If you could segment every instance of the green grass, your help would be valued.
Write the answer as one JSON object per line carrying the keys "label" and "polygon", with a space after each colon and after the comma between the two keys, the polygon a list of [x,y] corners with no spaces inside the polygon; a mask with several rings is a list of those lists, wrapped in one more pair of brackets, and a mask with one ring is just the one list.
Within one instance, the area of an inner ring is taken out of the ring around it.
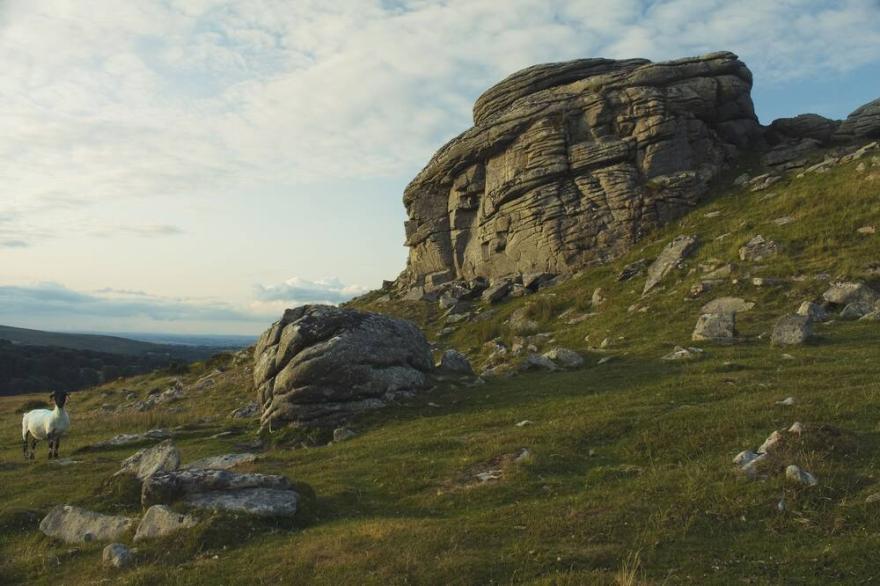
{"label": "green grass", "polygon": [[[880,503],[866,504],[864,498],[880,491],[880,325],[844,321],[818,326],[815,344],[781,350],[758,338],[780,316],[821,293],[827,283],[808,279],[777,288],[754,288],[745,274],[790,278],[822,272],[853,278],[870,277],[865,266],[879,260],[876,236],[856,235],[859,225],[880,224],[880,182],[869,182],[849,167],[775,187],[776,197],[732,191],[721,193],[677,224],[654,235],[625,258],[533,296],[502,303],[485,320],[464,324],[440,343],[478,354],[485,339],[513,337],[504,322],[522,304],[535,304],[528,314],[560,344],[585,352],[588,366],[572,372],[528,374],[472,387],[446,383],[420,398],[358,420],[358,437],[334,446],[293,449],[284,439],[247,469],[285,475],[312,488],[316,496],[292,522],[257,522],[221,517],[206,520],[198,529],[139,547],[142,563],[118,573],[100,567],[101,545],[65,546],[36,531],[39,519],[56,503],[72,503],[137,515],[129,487],[104,483],[135,447],[74,453],[82,463],[60,469],[45,462],[45,445],[34,465],[21,461],[16,410],[32,396],[0,399],[0,583],[243,584],[732,584],[857,584],[880,580],[875,552],[880,543]],[[61,455],[114,434],[189,423],[193,428],[177,440],[185,461],[233,450],[234,444],[254,439],[256,427],[227,419],[228,412],[252,396],[247,374],[235,367],[217,384],[178,403],[180,413],[120,414],[99,412],[100,404],[120,400],[123,386],[144,397],[152,387],[164,388],[171,376],[147,376],[75,395],[71,407],[74,427]],[[740,316],[738,327],[747,340],[732,346],[704,345],[706,357],[686,364],[658,361],[675,344],[687,345],[701,305],[719,295],[737,295],[756,302],[756,309]],[[730,459],[744,448],[755,449],[774,429],[785,429],[796,420],[808,427],[802,439],[790,443],[782,463],[797,463],[819,477],[819,486],[807,489],[786,484],[780,474],[752,482],[737,475]],[[678,233],[697,233],[704,243],[682,271],[670,275],[661,289],[642,299],[643,276],[621,284],[613,278],[625,263],[654,255]],[[736,263],[739,281],[692,300],[686,295],[700,275],[689,271],[712,258]],[[738,247],[758,232],[783,244],[786,252],[760,269],[735,261]],[[434,338],[442,327],[433,304],[367,304],[371,308],[416,318]],[[570,306],[590,312],[589,298],[599,285],[608,299],[595,316],[571,327],[556,316]],[[496,467],[504,471],[501,479],[480,484],[472,475]],[[589,350],[607,336],[618,342],[605,354]],[[771,220],[782,215],[795,215],[797,222],[777,228]],[[526,447],[532,458],[517,464],[509,458]],[[190,383],[206,373],[203,365],[181,378]],[[209,437],[228,427],[241,432],[229,437]],[[626,311],[635,302],[650,307],[646,313]],[[616,359],[599,367],[596,361],[610,352]],[[775,404],[789,395],[796,399],[792,407]],[[784,496],[786,511],[776,509]]]}

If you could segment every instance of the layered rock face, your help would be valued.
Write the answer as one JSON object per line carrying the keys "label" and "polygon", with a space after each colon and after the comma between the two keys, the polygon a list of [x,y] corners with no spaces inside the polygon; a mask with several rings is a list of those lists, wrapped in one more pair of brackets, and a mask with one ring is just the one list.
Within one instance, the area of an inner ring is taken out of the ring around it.
{"label": "layered rock face", "polygon": [[357,412],[380,407],[397,396],[410,394],[429,385],[427,375],[434,369],[430,349],[424,336],[413,323],[387,316],[330,306],[310,305],[286,311],[281,319],[262,335],[255,349],[254,380],[262,407],[262,426],[299,425],[331,425]]}
{"label": "layered rock face", "polygon": [[433,287],[451,280],[496,279],[518,274],[543,273],[562,274],[621,255],[645,232],[686,213],[706,193],[708,182],[742,149],[761,136],[750,96],[752,81],[750,70],[732,53],[718,53],[659,64],[639,59],[621,61],[590,59],[531,67],[508,77],[478,98],[474,110],[475,126],[445,145],[406,189],[408,265],[397,284],[403,289]]}

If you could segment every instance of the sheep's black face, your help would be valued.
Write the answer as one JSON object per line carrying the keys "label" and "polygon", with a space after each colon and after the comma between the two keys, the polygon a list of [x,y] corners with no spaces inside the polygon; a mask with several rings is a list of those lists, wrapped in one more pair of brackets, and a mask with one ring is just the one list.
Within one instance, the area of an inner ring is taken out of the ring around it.
{"label": "sheep's black face", "polygon": [[59,408],[63,408],[65,404],[69,394],[67,392],[59,391],[55,391],[49,396],[55,403]]}

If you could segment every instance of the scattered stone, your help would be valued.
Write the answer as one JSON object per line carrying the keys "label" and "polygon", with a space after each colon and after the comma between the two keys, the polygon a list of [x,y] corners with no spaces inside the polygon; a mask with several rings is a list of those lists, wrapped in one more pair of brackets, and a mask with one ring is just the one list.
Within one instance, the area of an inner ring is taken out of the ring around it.
{"label": "scattered stone", "polygon": [[530,425],[534,423],[530,420],[523,420],[515,424],[516,427],[520,427],[521,428]]}
{"label": "scattered stone", "polygon": [[757,450],[757,454],[767,454],[774,451],[781,446],[783,439],[782,435],[777,431],[773,431]]}
{"label": "scattered stone", "polygon": [[[187,469],[208,469],[227,470],[246,463],[251,463],[257,460],[258,456],[252,453],[234,453],[222,455],[202,458],[183,467]],[[334,442],[335,440],[335,431],[334,433]]]}
{"label": "scattered stone", "polygon": [[539,327],[537,321],[530,319],[529,314],[532,308],[527,305],[513,311],[508,321],[509,326],[514,333],[524,335],[530,334],[536,332]]}
{"label": "scattered stone", "polygon": [[876,310],[866,314],[859,319],[859,321],[868,321],[875,322],[880,321],[880,310]]}
{"label": "scattered stone", "polygon": [[510,282],[503,281],[488,288],[482,293],[482,299],[490,304],[494,304],[500,302],[510,293],[511,287]]}
{"label": "scattered stone", "polygon": [[812,335],[811,321],[809,317],[800,315],[786,315],[777,320],[772,332],[771,339],[772,344],[781,346],[802,344],[809,340]]}
{"label": "scattered stone", "polygon": [[238,408],[231,412],[230,417],[234,419],[252,418],[258,416],[260,411],[259,404],[255,401],[251,401],[239,408]]}
{"label": "scattered stone", "polygon": [[853,282],[834,282],[830,288],[823,293],[823,298],[828,302],[836,305],[843,306],[853,303],[858,303],[868,305],[872,305],[880,300],[880,295],[875,291],[863,283]]}
{"label": "scattered stone", "polygon": [[841,312],[839,318],[845,320],[858,320],[874,311],[875,304],[869,304],[862,302],[854,302],[846,305]]}
{"label": "scattered stone", "polygon": [[702,349],[693,347],[686,348],[676,345],[672,352],[663,356],[660,360],[671,361],[682,361],[698,359],[702,357],[704,353]]}
{"label": "scattered stone", "polygon": [[176,532],[181,530],[190,528],[196,526],[197,520],[191,515],[177,513],[165,505],[152,505],[146,512],[138,526],[134,538],[135,542],[145,539],[162,537]]}
{"label": "scattered stone", "polygon": [[700,315],[692,335],[692,340],[697,341],[704,341],[726,343],[734,341],[736,336],[735,323],[735,313],[709,313]]}
{"label": "scattered stone", "polygon": [[357,436],[357,433],[353,430],[347,427],[340,427],[333,430],[333,442],[336,443],[347,441]]}
{"label": "scattered stone", "polygon": [[546,356],[535,353],[529,353],[526,358],[522,366],[522,370],[526,370],[533,369],[553,371],[558,370],[557,366],[551,359]]}
{"label": "scattered stone", "polygon": [[116,472],[115,476],[126,474],[132,474],[141,481],[158,472],[176,470],[180,464],[180,453],[169,438],[152,447],[140,450],[122,462],[120,470]]}
{"label": "scattered stone", "polygon": [[760,455],[750,450],[745,450],[736,455],[732,463],[742,466],[746,465],[758,458]]}
{"label": "scattered stone", "polygon": [[739,249],[739,257],[741,261],[754,262],[762,261],[779,253],[781,249],[780,245],[774,241],[765,239],[762,235],[757,235]]}
{"label": "scattered stone", "polygon": [[617,281],[621,282],[629,280],[643,273],[648,264],[646,259],[640,259],[625,266],[617,276]]}
{"label": "scattered stone", "polygon": [[704,214],[704,217],[708,219],[712,219],[720,216],[722,212],[720,211],[713,211]]}
{"label": "scattered stone", "polygon": [[819,483],[815,476],[795,465],[789,465],[786,469],[786,478],[790,480],[809,487],[815,486]]}
{"label": "scattered stone", "polygon": [[750,459],[741,466],[740,471],[748,478],[753,480],[758,478],[761,464],[767,459],[767,453],[760,453],[755,457]]}
{"label": "scattered stone", "polygon": [[614,357],[612,356],[607,356],[602,358],[597,361],[597,365],[602,365],[606,364],[611,361]]}
{"label": "scattered stone", "polygon": [[828,317],[827,313],[821,305],[808,301],[804,301],[797,310],[797,314],[799,315],[808,317],[810,320],[818,322],[825,321]]}
{"label": "scattered stone", "polygon": [[753,277],[752,280],[752,284],[757,287],[761,287],[780,286],[786,284],[786,280],[785,279],[769,277]]}
{"label": "scattered stone", "polygon": [[118,543],[113,543],[105,547],[102,554],[102,558],[104,566],[109,566],[118,569],[124,568],[130,565],[134,561],[134,557],[130,550],[125,545]]}
{"label": "scattered stone", "polygon": [[688,256],[695,248],[697,244],[697,237],[692,235],[680,235],[666,246],[655,261],[648,268],[648,274],[646,283],[644,287],[643,293],[647,293],[657,285],[670,271],[680,266],[684,258]]}
{"label": "scattered stone", "polygon": [[517,455],[513,459],[514,464],[521,464],[530,461],[532,458],[532,454],[530,450],[526,448],[522,448]]}
{"label": "scattered stone", "polygon": [[749,311],[754,308],[755,302],[745,301],[744,299],[735,297],[721,297],[707,303],[701,308],[701,313],[706,314],[719,314],[740,313]]}
{"label": "scattered stone", "polygon": [[502,479],[502,472],[499,470],[490,470],[475,474],[474,477],[482,482],[486,482],[494,480]]}
{"label": "scattered stone", "polygon": [[880,493],[876,493],[869,495],[865,500],[865,504],[871,504],[880,501]]}
{"label": "scattered stone", "polygon": [[734,267],[733,265],[728,263],[706,273],[703,278],[708,281],[718,281],[730,278],[732,274]]}
{"label": "scattered stone", "polygon": [[862,235],[872,235],[876,233],[876,229],[874,225],[870,225],[868,226],[864,226],[857,229],[857,233],[861,234]]}
{"label": "scattered stone", "polygon": [[69,505],[58,505],[52,509],[40,524],[40,531],[46,535],[63,541],[67,543],[83,543],[95,541],[109,541],[117,539],[124,535],[134,525],[134,520],[129,517],[105,515]]}
{"label": "scattered stone", "polygon": [[542,355],[555,363],[562,368],[578,368],[582,366],[584,362],[583,357],[575,351],[562,347],[556,347]]}
{"label": "scattered stone", "polygon": [[784,399],[775,403],[778,405],[787,406],[791,406],[795,404],[795,401],[793,397],[788,397]]}
{"label": "scattered stone", "polygon": [[544,273],[535,273],[523,275],[522,280],[522,284],[525,289],[532,291],[536,291],[555,277],[552,273],[542,272]]}
{"label": "scattered stone", "polygon": [[465,375],[473,375],[474,373],[471,363],[463,353],[453,349],[448,349],[443,354],[438,365],[439,369],[446,372]]}
{"label": "scattered stone", "polygon": [[597,307],[603,304],[606,300],[604,293],[604,289],[600,287],[595,289],[592,295],[591,300],[593,307]]}
{"label": "scattered stone", "polygon": [[798,434],[799,435],[803,433],[804,429],[803,425],[799,422],[794,422],[789,428],[787,431],[790,433]]}
{"label": "scattered stone", "polygon": [[781,176],[771,174],[767,173],[756,177],[750,180],[748,184],[751,192],[757,192],[765,190],[782,180]]}
{"label": "scattered stone", "polygon": [[794,217],[788,216],[783,216],[773,220],[773,223],[778,226],[783,226],[791,223],[795,221]]}
{"label": "scattered stone", "polygon": [[744,173],[734,178],[733,184],[738,187],[741,187],[745,185],[749,182],[751,178],[748,173]]}

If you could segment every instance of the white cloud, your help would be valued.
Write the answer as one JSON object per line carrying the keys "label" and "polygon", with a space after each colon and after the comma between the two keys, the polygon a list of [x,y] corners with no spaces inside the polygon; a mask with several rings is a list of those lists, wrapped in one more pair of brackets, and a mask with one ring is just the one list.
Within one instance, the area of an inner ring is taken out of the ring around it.
{"label": "white cloud", "polygon": [[251,305],[252,309],[266,312],[279,313],[287,308],[310,303],[337,304],[347,301],[359,295],[366,293],[368,289],[358,285],[346,285],[337,278],[331,278],[314,281],[298,277],[292,277],[281,284],[257,285],[255,289],[255,300]]}

